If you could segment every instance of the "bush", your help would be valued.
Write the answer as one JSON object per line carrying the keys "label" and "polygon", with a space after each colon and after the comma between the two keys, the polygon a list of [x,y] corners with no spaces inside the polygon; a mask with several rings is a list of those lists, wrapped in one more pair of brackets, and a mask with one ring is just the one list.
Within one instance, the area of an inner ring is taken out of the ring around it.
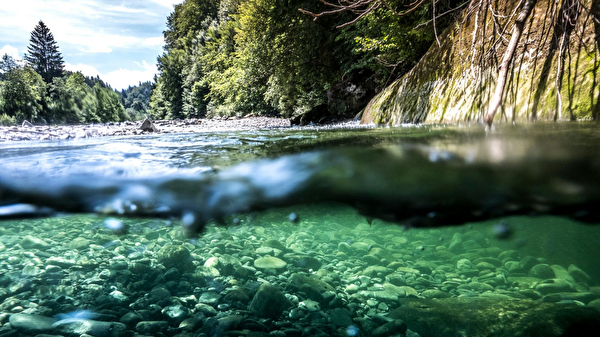
{"label": "bush", "polygon": [[0,116],[0,125],[5,126],[9,126],[16,125],[17,123],[15,117],[11,116],[9,116],[5,113],[1,115]]}

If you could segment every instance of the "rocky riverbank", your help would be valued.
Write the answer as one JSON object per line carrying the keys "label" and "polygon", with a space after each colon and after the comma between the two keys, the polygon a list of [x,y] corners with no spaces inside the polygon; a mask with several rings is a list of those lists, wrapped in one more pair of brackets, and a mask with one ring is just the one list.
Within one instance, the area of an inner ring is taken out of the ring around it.
{"label": "rocky riverbank", "polygon": [[227,220],[229,226],[211,226],[198,238],[189,238],[177,221],[108,219],[92,216],[72,216],[47,219],[3,222],[0,233],[0,336],[336,336],[570,336],[569,331],[600,327],[600,290],[586,272],[574,265],[562,266],[512,250],[503,250],[494,246],[484,232],[465,228],[441,230],[405,230],[376,221],[372,225],[352,211],[324,208],[296,209],[300,217],[288,215],[290,211],[277,211]]}
{"label": "rocky riverbank", "polygon": [[154,128],[144,125],[143,121],[82,125],[60,125],[56,126],[44,125],[33,125],[26,121],[20,126],[0,126],[0,141],[47,140],[58,140],[113,136],[129,136],[153,133],[189,133],[232,130],[238,130],[268,128],[283,128],[292,126],[289,119],[262,117],[248,117],[250,118],[208,119],[162,120],[153,122]]}

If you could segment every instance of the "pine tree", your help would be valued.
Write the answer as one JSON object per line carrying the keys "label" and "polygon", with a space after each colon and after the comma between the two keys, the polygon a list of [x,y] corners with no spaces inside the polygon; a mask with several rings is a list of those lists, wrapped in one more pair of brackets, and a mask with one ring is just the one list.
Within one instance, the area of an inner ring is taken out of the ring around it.
{"label": "pine tree", "polygon": [[28,47],[28,53],[25,57],[25,59],[42,77],[46,83],[51,83],[52,79],[63,75],[64,67],[64,61],[58,49],[58,45],[48,27],[40,20],[38,24],[31,33],[30,44]]}

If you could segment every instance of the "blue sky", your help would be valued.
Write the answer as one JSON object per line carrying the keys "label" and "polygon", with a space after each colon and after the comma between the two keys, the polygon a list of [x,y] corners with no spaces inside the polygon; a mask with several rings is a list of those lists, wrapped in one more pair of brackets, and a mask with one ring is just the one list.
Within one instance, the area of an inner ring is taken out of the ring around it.
{"label": "blue sky", "polygon": [[44,21],[54,35],[68,70],[80,71],[89,76],[98,75],[116,89],[121,89],[139,82],[151,80],[156,72],[156,57],[162,54],[163,38],[162,32],[166,29],[166,19],[175,4],[183,2],[183,0],[6,0],[0,7],[0,54],[8,53],[14,57],[22,58],[27,49],[31,32],[40,20]]}

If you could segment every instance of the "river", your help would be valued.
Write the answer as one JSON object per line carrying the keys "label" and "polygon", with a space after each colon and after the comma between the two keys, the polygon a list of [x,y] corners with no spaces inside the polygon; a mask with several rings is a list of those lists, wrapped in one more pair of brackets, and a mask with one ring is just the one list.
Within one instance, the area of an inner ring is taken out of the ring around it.
{"label": "river", "polygon": [[[600,156],[598,124],[590,123],[540,123],[528,125],[501,125],[488,132],[479,125],[439,125],[391,127],[283,128],[46,141],[0,142],[0,270],[1,330],[21,335],[85,333],[104,336],[153,335],[246,335],[258,333],[277,335],[392,336],[531,335],[532,331],[551,336],[567,335],[571,328],[600,326],[600,220]],[[471,310],[480,313],[469,319],[460,313]],[[418,317],[426,317],[436,324],[426,324]]]}

